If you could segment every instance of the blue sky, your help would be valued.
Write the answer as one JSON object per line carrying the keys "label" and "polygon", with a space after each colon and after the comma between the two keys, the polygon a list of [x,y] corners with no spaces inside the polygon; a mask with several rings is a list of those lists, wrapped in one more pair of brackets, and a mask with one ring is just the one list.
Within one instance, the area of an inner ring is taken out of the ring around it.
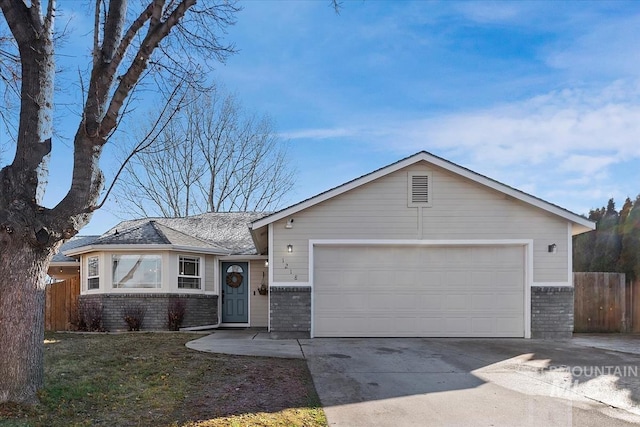
{"label": "blue sky", "polygon": [[[246,1],[227,37],[240,51],[219,67],[212,78],[237,94],[247,109],[271,115],[283,140],[289,145],[289,160],[297,172],[296,187],[284,204],[289,205],[422,150],[439,156],[581,214],[613,197],[620,207],[626,196],[635,197],[640,191],[640,2],[564,2],[344,1],[340,15],[335,15],[328,1]],[[56,200],[67,184],[69,169],[68,141],[57,144],[52,161],[52,178],[47,200]],[[82,234],[101,233],[119,221],[116,204],[110,203],[103,212],[98,212]],[[115,166],[108,156],[102,162],[107,175]],[[74,128],[62,131],[72,135]]]}

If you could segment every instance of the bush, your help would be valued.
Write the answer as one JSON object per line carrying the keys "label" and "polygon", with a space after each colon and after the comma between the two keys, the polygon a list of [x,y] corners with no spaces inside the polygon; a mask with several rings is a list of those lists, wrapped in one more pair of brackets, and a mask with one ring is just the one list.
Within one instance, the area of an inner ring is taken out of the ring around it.
{"label": "bush", "polygon": [[142,304],[138,303],[128,303],[124,308],[122,312],[123,317],[128,327],[128,331],[139,331],[141,330],[146,312],[146,308]]}
{"label": "bush", "polygon": [[78,303],[77,308],[77,316],[74,316],[73,321],[78,330],[83,331],[95,332],[96,331],[104,331],[103,324],[103,309],[102,304],[96,301],[80,299]]}
{"label": "bush", "polygon": [[168,329],[172,331],[178,331],[183,321],[186,309],[186,300],[179,298],[170,298],[168,305]]}

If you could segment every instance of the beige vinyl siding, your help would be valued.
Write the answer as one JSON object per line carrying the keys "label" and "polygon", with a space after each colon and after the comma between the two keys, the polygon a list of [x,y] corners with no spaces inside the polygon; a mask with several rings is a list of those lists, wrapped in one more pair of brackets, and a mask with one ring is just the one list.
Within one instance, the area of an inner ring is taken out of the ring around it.
{"label": "beige vinyl siding", "polygon": [[249,262],[250,278],[249,288],[250,302],[250,319],[251,327],[268,327],[268,295],[260,295],[257,289],[262,284],[263,272],[265,284],[268,286],[268,273],[267,269],[264,265],[264,260],[254,260]]}
{"label": "beige vinyl siding", "polygon": [[[533,282],[568,282],[568,224],[566,220],[440,168],[421,162],[395,172],[292,215],[295,220],[291,229],[285,229],[287,217],[273,224],[273,281],[278,282],[305,282],[309,281],[308,268],[308,239],[424,239],[428,240],[479,239],[533,239]],[[408,207],[407,180],[409,171],[432,172],[431,207]],[[557,253],[549,254],[546,247],[553,243],[557,244]],[[287,244],[294,245],[293,253],[287,253]]]}
{"label": "beige vinyl siding", "polygon": [[217,258],[212,255],[205,255],[204,257],[205,267],[204,265],[205,279],[205,286],[204,288],[205,292],[216,292],[216,272],[215,265],[217,262]]}

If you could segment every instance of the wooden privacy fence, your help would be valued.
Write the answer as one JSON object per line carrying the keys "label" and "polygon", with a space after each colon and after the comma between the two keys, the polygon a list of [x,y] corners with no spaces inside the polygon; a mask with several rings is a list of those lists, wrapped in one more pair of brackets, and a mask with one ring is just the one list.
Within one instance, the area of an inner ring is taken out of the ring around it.
{"label": "wooden privacy fence", "polygon": [[45,315],[45,330],[52,331],[71,330],[74,316],[77,308],[78,298],[80,291],[78,278],[72,278],[64,281],[57,282],[47,285],[46,290]]}
{"label": "wooden privacy fence", "polygon": [[624,273],[590,272],[588,273],[574,273],[573,277],[575,289],[574,298],[574,332],[640,332],[640,281],[632,282],[626,282]]}

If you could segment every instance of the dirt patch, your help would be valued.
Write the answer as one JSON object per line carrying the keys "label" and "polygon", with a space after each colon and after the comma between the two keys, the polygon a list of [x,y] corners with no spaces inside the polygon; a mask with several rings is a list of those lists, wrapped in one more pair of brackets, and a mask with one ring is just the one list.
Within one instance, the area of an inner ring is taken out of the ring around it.
{"label": "dirt patch", "polygon": [[193,390],[193,394],[185,400],[191,402],[188,412],[197,419],[206,419],[211,416],[224,417],[251,412],[278,412],[284,409],[319,405],[305,361],[296,359],[255,358],[235,356],[222,370],[209,370],[203,379],[205,384],[218,384],[218,387],[209,387]]}

